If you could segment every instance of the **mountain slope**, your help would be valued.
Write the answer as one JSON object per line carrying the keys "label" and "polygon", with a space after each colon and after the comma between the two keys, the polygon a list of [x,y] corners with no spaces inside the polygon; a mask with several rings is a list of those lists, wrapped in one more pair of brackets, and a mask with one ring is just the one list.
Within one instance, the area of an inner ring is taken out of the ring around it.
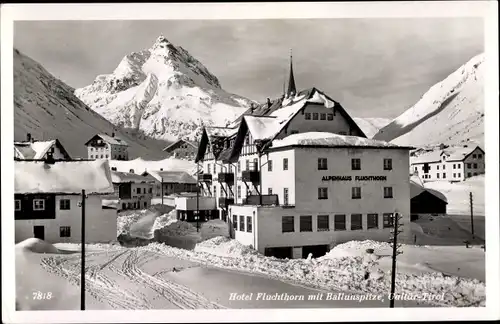
{"label": "mountain slope", "polygon": [[173,140],[180,137],[193,138],[201,124],[223,126],[247,110],[251,102],[247,99],[224,91],[216,77],[201,63],[180,46],[175,46],[161,35],[150,49],[132,53],[124,57],[112,74],[98,76],[91,85],[76,90],[75,95],[97,112],[116,125],[138,129],[155,138]]}
{"label": "mountain slope", "polygon": [[377,133],[373,139],[391,141],[397,144],[422,146],[427,145],[443,144],[455,145],[470,141],[481,143],[484,139],[484,98],[483,93],[484,53],[473,58],[445,79],[430,88],[415,105],[406,111]]}
{"label": "mountain slope", "polygon": [[58,139],[72,157],[87,157],[87,151],[84,143],[97,133],[115,133],[130,144],[129,153],[131,158],[140,156],[144,158],[157,159],[165,158],[162,150],[167,142],[150,139],[142,135],[135,135],[130,131],[115,130],[115,126],[88,107],[73,94],[74,90],[53,76],[38,63],[14,49],[14,140],[25,140],[27,133],[31,133],[35,139]]}
{"label": "mountain slope", "polygon": [[354,120],[365,134],[368,138],[372,138],[379,130],[387,125],[391,122],[391,119],[385,118],[361,118],[353,117]]}

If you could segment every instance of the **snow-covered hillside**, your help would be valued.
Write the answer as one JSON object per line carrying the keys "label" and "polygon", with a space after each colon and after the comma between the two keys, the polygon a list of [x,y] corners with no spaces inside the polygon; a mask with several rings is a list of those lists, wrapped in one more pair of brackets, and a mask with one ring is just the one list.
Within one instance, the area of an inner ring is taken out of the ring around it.
{"label": "snow-covered hillside", "polygon": [[368,138],[372,138],[379,130],[387,125],[391,122],[391,119],[385,118],[360,118],[354,117],[353,119],[365,134]]}
{"label": "snow-covered hillside", "polygon": [[483,79],[485,55],[483,53],[474,57],[469,61],[445,79],[430,88],[415,105],[406,111],[377,133],[373,138],[393,142],[400,145],[412,145],[417,146],[438,144],[442,143],[454,145],[472,141],[482,145],[484,137],[484,112]]}
{"label": "snow-covered hillside", "polygon": [[242,97],[225,92],[222,88],[216,76],[210,73],[204,65],[193,57],[182,47],[173,45],[165,37],[160,36],[151,48],[126,55],[112,74],[97,76],[92,84],[75,91],[75,95],[97,112],[116,125],[142,130],[147,135],[160,139],[174,140],[181,137],[193,138],[201,124],[223,126],[237,117],[249,108],[251,101]]}
{"label": "snow-covered hillside", "polygon": [[53,76],[38,63],[14,49],[14,139],[20,141],[25,140],[27,133],[31,133],[33,137],[40,140],[45,139],[58,139],[72,157],[87,157],[87,150],[84,143],[97,133],[114,133],[130,144],[129,155],[133,158],[139,156],[146,158],[157,159],[164,157],[162,150],[167,143],[161,141],[148,138],[142,135],[136,135],[132,132],[117,130],[115,126],[87,106],[73,94],[74,90]]}

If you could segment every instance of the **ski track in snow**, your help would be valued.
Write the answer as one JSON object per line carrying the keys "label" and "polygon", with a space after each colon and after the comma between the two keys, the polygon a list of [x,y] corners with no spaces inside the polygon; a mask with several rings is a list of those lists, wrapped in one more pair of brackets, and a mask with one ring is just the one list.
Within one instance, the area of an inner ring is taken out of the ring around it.
{"label": "ski track in snow", "polygon": [[[163,299],[167,302],[181,309],[214,309],[225,308],[186,287],[160,277],[162,273],[169,272],[173,270],[163,270],[150,275],[140,268],[153,259],[158,259],[161,255],[154,253],[143,253],[139,254],[137,249],[132,249],[116,253],[111,253],[104,264],[95,264],[95,256],[102,257],[102,253],[89,253],[86,258],[89,265],[86,268],[86,291],[99,301],[109,304],[114,309],[152,309],[152,302],[157,299]],[[50,256],[41,260],[42,266],[49,272],[54,273],[68,280],[73,284],[80,285],[80,257],[72,257]],[[154,294],[147,294],[136,289],[132,290],[124,288],[129,286],[133,289],[138,286],[154,292]],[[127,280],[133,284],[130,285],[119,283],[111,278],[113,277]],[[112,275],[107,274],[105,270],[110,271]]]}

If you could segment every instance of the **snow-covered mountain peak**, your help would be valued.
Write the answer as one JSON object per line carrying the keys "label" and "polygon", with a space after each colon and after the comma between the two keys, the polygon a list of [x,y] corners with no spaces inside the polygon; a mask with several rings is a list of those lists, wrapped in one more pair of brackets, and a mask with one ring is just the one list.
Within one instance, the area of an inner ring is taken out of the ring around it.
{"label": "snow-covered mountain peak", "polygon": [[199,61],[182,48],[171,43],[165,36],[160,35],[150,48],[126,55],[110,75],[98,75],[92,84],[75,91],[75,95],[100,114],[118,126],[143,130],[148,135],[163,139],[173,140],[180,136],[194,137],[203,120],[206,125],[224,125],[229,121],[233,120],[247,109],[251,102],[247,99],[227,92],[222,89],[219,80]]}

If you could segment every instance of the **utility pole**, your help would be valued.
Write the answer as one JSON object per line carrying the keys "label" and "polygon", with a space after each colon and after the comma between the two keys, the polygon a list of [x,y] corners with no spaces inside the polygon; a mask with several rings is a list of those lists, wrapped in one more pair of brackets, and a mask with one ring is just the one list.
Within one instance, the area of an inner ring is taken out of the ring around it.
{"label": "utility pole", "polygon": [[397,255],[402,254],[402,252],[397,249],[402,246],[397,242],[398,235],[403,231],[400,228],[399,220],[401,219],[401,215],[398,213],[394,213],[393,216],[394,225],[393,236],[389,241],[392,245],[393,250],[392,257],[391,281],[391,286],[390,299],[389,297],[390,303],[390,308],[394,308],[395,292],[396,270],[396,263]]}
{"label": "utility pole", "polygon": [[82,218],[81,227],[81,310],[85,310],[85,201],[86,197],[85,190],[82,190],[82,200],[81,205],[82,215],[81,220]]}
{"label": "utility pole", "polygon": [[259,169],[258,167],[260,181],[259,182],[259,190],[260,206],[262,206],[263,202],[262,191],[263,187],[262,186],[262,168],[261,155],[259,151]]}
{"label": "utility pole", "polygon": [[197,182],[197,186],[196,195],[197,193],[196,200],[196,212],[197,228],[197,232],[199,232],[199,193],[200,189],[199,184],[199,174],[200,172],[199,163],[197,163]]}
{"label": "utility pole", "polygon": [[474,231],[473,212],[473,195],[471,191],[469,195],[470,201],[470,209],[471,225],[471,229],[472,237],[474,240],[475,236]]}
{"label": "utility pole", "polygon": [[164,195],[163,182],[163,178],[161,175],[161,200],[163,206],[164,203]]}

